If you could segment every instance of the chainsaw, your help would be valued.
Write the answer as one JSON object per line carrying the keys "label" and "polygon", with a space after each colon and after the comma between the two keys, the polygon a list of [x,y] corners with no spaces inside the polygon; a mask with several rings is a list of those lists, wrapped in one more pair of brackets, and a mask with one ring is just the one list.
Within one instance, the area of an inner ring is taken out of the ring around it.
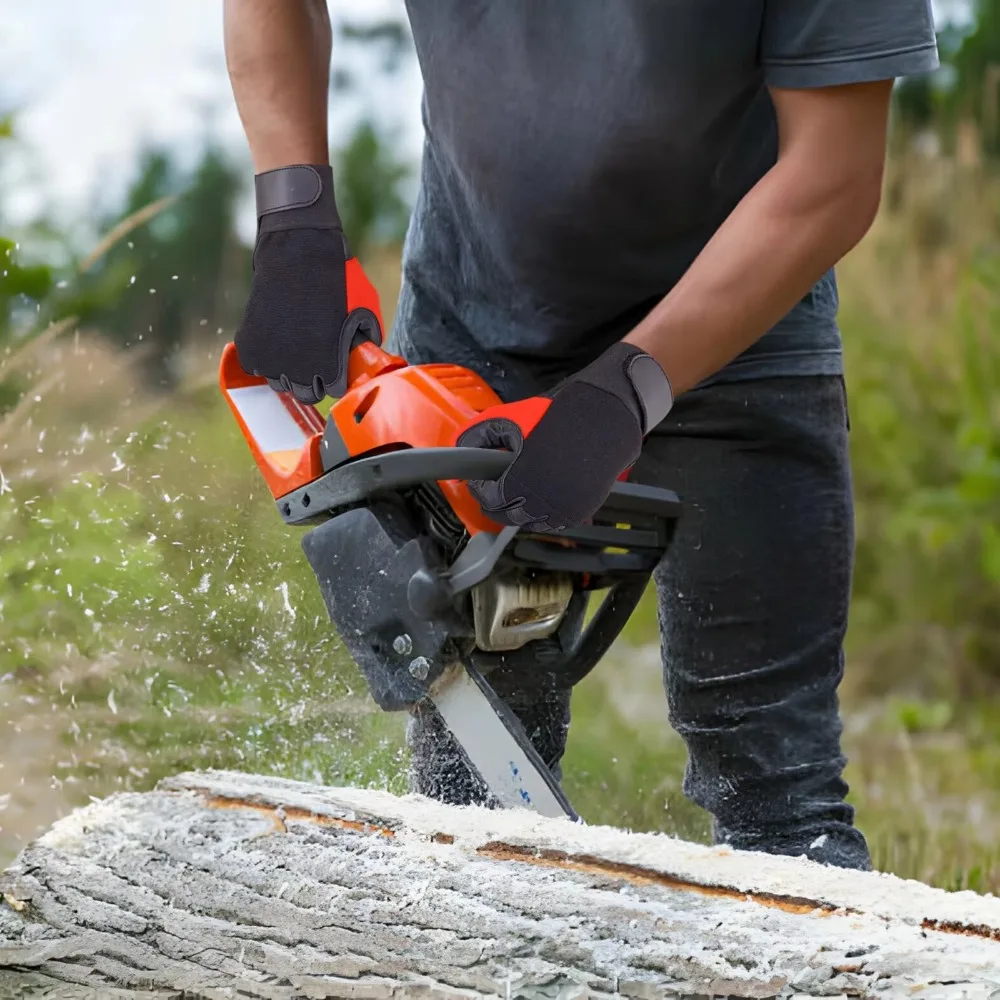
{"label": "chainsaw", "polygon": [[358,338],[348,357],[348,391],[334,402],[327,415],[242,370],[234,343],[224,347],[219,383],[285,523],[309,528],[300,542],[320,586],[332,622],[382,710],[402,711],[430,701],[495,800],[502,806],[580,820],[553,775],[533,747],[520,722],[488,682],[498,666],[544,672],[546,681],[565,691],[588,675],[626,624],[671,541],[681,507],[674,492],[620,481],[589,524],[554,534],[534,534],[487,520],[466,484],[469,480],[497,480],[514,458],[510,452],[453,446],[460,427],[501,400],[478,374],[450,363],[412,365],[368,339]]}

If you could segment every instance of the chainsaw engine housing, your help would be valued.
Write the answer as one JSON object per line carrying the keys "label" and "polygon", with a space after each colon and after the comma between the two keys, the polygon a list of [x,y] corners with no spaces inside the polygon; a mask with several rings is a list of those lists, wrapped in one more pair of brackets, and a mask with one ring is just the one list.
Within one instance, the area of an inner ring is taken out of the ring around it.
{"label": "chainsaw engine housing", "polygon": [[[474,478],[489,462],[502,467],[511,456],[480,449],[399,450],[343,464],[308,486],[310,502],[303,508],[303,496],[288,495],[282,501],[317,525],[302,538],[303,549],[318,579],[330,617],[343,642],[365,676],[377,705],[389,711],[408,708],[424,699],[450,664],[467,661],[484,673],[500,668],[532,671],[538,685],[564,689],[578,682],[598,661],[628,619],[672,537],[679,506],[673,493],[621,483],[590,524],[551,535],[525,533],[515,528],[471,534],[445,504],[434,479],[447,468],[457,477]],[[583,618],[590,594],[605,590],[606,597],[585,627]]]}
{"label": "chainsaw engine housing", "polygon": [[[301,540],[339,637],[361,669],[379,706],[390,711],[407,708],[425,699],[446,669],[457,661],[482,674],[498,669],[529,670],[542,686],[571,687],[593,667],[624,626],[670,542],[681,507],[674,493],[621,481],[589,524],[552,535],[530,534],[489,521],[468,489],[468,480],[497,480],[513,460],[511,453],[454,446],[460,430],[471,418],[501,401],[478,374],[451,364],[413,365],[365,340],[351,349],[348,392],[334,403],[327,418],[291,395],[272,392],[263,378],[249,375],[241,368],[234,344],[226,345],[220,365],[220,384],[285,523],[311,527]],[[605,591],[604,601],[584,624],[591,593]]]}

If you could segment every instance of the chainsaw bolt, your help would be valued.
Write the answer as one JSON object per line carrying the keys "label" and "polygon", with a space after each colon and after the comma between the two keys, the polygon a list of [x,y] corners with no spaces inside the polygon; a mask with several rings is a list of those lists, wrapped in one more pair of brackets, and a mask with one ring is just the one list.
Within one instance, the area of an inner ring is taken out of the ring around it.
{"label": "chainsaw bolt", "polygon": [[393,641],[393,648],[396,653],[402,656],[409,655],[412,651],[412,641],[409,635],[404,633],[396,637]]}
{"label": "chainsaw bolt", "polygon": [[429,673],[430,664],[426,657],[418,656],[411,661],[408,668],[410,674],[416,679],[422,681],[426,679]]}

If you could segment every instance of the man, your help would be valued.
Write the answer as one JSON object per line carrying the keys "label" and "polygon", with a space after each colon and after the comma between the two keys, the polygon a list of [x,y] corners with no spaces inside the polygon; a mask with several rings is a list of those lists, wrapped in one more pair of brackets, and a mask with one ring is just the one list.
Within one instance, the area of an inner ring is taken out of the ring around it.
{"label": "man", "polygon": [[[618,474],[678,491],[687,507],[672,551],[657,574],[664,673],[672,723],[689,748],[685,793],[713,815],[716,842],[855,868],[870,868],[869,850],[846,802],[838,698],[851,576],[853,527],[846,412],[833,266],[866,234],[879,205],[892,81],[938,66],[930,0],[410,0],[407,5],[424,81],[425,148],[420,191],[404,251],[403,284],[391,346],[415,363],[449,360],[478,370],[506,402],[463,431],[461,444],[512,449],[518,457],[500,482],[473,485],[482,506],[494,519],[547,531],[581,522],[601,504]],[[227,64],[256,170],[259,228],[252,292],[236,341],[242,365],[308,401],[342,391],[347,347],[359,326],[346,312],[343,241],[336,213],[326,131],[331,29],[322,0],[226,0]],[[436,717],[417,715],[410,725],[417,789],[450,801],[473,801],[481,794]],[[568,726],[569,692],[542,693],[525,676],[496,679],[548,764],[558,769]]]}

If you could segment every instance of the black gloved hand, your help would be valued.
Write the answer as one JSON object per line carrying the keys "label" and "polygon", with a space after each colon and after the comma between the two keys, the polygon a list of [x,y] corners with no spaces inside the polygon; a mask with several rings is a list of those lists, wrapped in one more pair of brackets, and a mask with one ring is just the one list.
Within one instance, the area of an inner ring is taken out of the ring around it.
{"label": "black gloved hand", "polygon": [[291,392],[304,402],[315,403],[327,396],[343,396],[347,383],[348,353],[358,334],[380,345],[382,338],[376,295],[357,261],[350,257],[335,202],[330,165],[295,165],[261,173],[255,177],[258,229],[253,261],[254,273],[249,299],[235,342],[241,366],[250,374],[266,377],[274,390]]}
{"label": "black gloved hand", "polygon": [[631,344],[620,341],[582,371],[558,384],[550,393],[487,409],[457,435],[458,446],[497,448],[513,451],[517,457],[497,481],[473,481],[467,484],[487,517],[501,524],[521,526],[531,531],[552,532],[576,526],[591,518],[608,497],[616,482],[638,459],[644,436],[667,415],[674,401],[669,380],[653,357]]}

